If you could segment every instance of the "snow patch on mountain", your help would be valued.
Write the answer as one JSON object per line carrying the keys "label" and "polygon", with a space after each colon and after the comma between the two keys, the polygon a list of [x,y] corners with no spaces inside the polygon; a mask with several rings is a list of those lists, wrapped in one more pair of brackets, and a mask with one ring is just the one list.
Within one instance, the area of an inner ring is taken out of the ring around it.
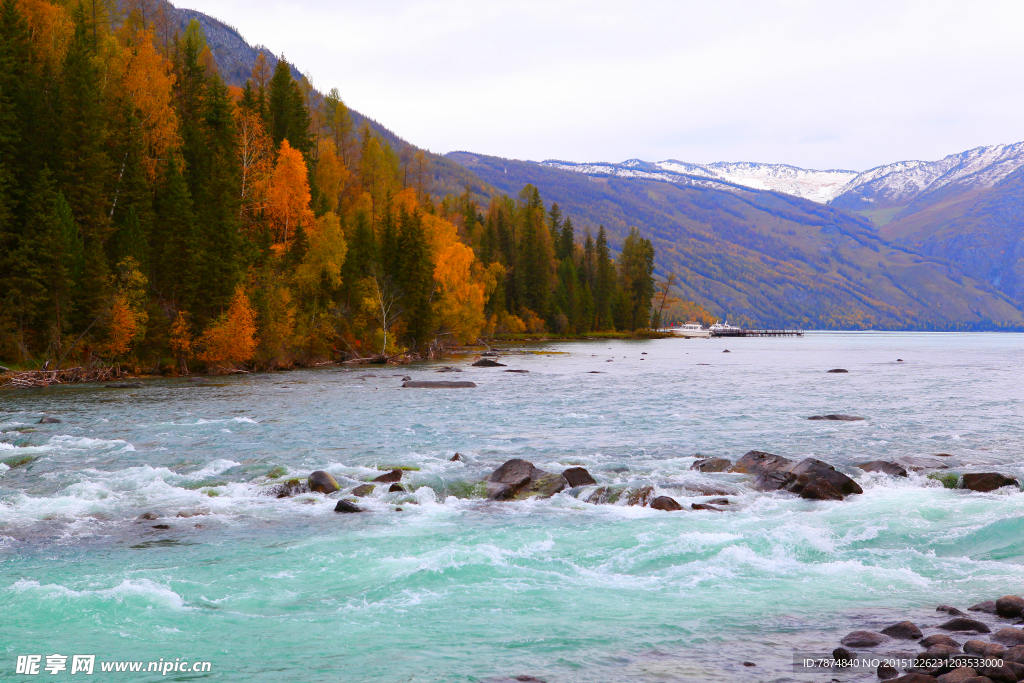
{"label": "snow patch on mountain", "polygon": [[907,203],[919,195],[954,183],[990,187],[1024,165],[1024,142],[1014,144],[980,147],[934,161],[903,161],[885,165],[860,173],[849,170],[812,170],[788,165],[750,162],[719,162],[708,164],[696,164],[673,160],[654,162],[632,159],[619,163],[578,163],[555,160],[542,161],[542,165],[589,175],[649,179],[681,185],[715,186],[722,190],[734,186],[785,193],[824,204],[848,193],[868,202]]}

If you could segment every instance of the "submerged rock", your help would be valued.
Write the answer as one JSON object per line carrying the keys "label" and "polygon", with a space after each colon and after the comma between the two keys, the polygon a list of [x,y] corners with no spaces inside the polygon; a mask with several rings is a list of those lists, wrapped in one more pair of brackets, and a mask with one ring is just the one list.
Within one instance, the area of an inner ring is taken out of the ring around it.
{"label": "submerged rock", "polygon": [[340,490],[340,486],[332,475],[324,471],[315,471],[310,474],[308,481],[310,491],[328,494]]}
{"label": "submerged rock", "polygon": [[366,497],[372,495],[376,487],[371,484],[363,484],[354,488],[351,493],[358,497]]}
{"label": "submerged rock", "polygon": [[37,424],[57,424],[62,423],[62,420],[56,417],[49,416],[45,416],[39,420]]}
{"label": "submerged rock", "polygon": [[826,372],[828,373],[848,373],[848,369],[838,368],[834,368],[836,369],[831,369]]}
{"label": "submerged rock", "polygon": [[966,614],[957,608],[952,606],[946,605],[939,605],[936,609],[937,612],[944,612],[949,614],[953,616],[966,616]]}
{"label": "submerged rock", "polygon": [[573,487],[593,485],[598,484],[592,476],[584,467],[573,467],[563,471],[562,475],[566,480],[569,486]]}
{"label": "submerged rock", "polygon": [[689,469],[704,472],[723,472],[729,469],[732,465],[731,461],[727,459],[719,457],[706,458],[695,461]]}
{"label": "submerged rock", "polygon": [[651,501],[650,506],[651,508],[664,511],[680,511],[684,509],[676,500],[668,496],[658,496]]}
{"label": "submerged rock", "polygon": [[879,633],[868,631],[853,631],[840,640],[841,644],[849,647],[860,648],[874,647],[890,639],[886,636]]}
{"label": "submerged rock", "polygon": [[948,469],[949,465],[932,457],[924,456],[905,456],[897,459],[897,463],[902,466],[911,471],[920,471],[930,469]]}
{"label": "submerged rock", "polygon": [[304,482],[297,478],[293,478],[281,483],[270,485],[267,489],[267,495],[271,495],[277,498],[285,498],[309,492],[310,490],[307,482]]}
{"label": "submerged rock", "polygon": [[520,459],[513,459],[500,466],[485,480],[487,484],[487,498],[494,500],[519,500],[531,497],[549,497],[566,488],[568,483],[562,475],[541,470],[528,461]]}
{"label": "submerged rock", "polygon": [[391,483],[401,481],[404,472],[400,469],[396,468],[374,478],[370,481],[380,483]]}
{"label": "submerged rock", "polygon": [[922,638],[923,634],[919,627],[909,621],[903,621],[881,630],[881,633],[894,638],[908,640],[917,640]]}
{"label": "submerged rock", "polygon": [[338,500],[338,501],[334,509],[335,512],[348,513],[356,513],[365,511],[347,500]]}
{"label": "submerged rock", "polygon": [[908,477],[907,470],[903,467],[894,463],[880,460],[877,460],[855,465],[860,469],[867,472],[881,472],[891,476]]}
{"label": "submerged rock", "polygon": [[530,370],[520,369],[508,369],[503,372],[512,373],[528,374]]}
{"label": "submerged rock", "polygon": [[721,509],[712,505],[704,503],[691,503],[691,509],[697,511],[705,510],[706,511],[722,511]]}
{"label": "submerged rock", "polygon": [[490,358],[482,358],[471,365],[477,367],[506,367],[506,365],[498,362]]}
{"label": "submerged rock", "polygon": [[444,366],[435,372],[441,373],[458,372],[462,372],[462,369],[449,366]]}
{"label": "submerged rock", "polygon": [[841,414],[827,414],[825,415],[817,415],[806,418],[810,420],[845,421],[864,421],[866,418],[856,416]]}
{"label": "submerged rock", "polygon": [[990,633],[991,629],[987,625],[980,621],[964,617],[957,617],[939,625],[938,628],[949,631],[975,631],[981,633]]}
{"label": "submerged rock", "polygon": [[136,388],[140,388],[143,386],[142,382],[122,382],[118,383],[114,383],[104,384],[105,388],[114,388],[121,389]]}
{"label": "submerged rock", "polygon": [[1018,481],[1014,478],[997,473],[964,473],[961,479],[963,487],[970,490],[978,492],[989,492],[1007,486],[1019,486]]}
{"label": "submerged rock", "polygon": [[474,388],[477,386],[474,382],[468,381],[431,381],[420,380],[416,381],[404,381],[401,387],[406,388]]}

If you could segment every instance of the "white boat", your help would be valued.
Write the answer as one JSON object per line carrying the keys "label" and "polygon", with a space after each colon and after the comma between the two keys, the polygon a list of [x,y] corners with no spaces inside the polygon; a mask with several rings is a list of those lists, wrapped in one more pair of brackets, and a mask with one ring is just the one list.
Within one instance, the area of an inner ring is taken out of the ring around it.
{"label": "white boat", "polygon": [[718,333],[716,334],[743,332],[743,328],[730,325],[727,320],[723,323],[717,322],[710,326],[709,333]]}
{"label": "white boat", "polygon": [[702,324],[692,321],[684,325],[667,328],[667,331],[675,335],[690,338],[708,338],[712,333],[708,330],[703,328]]}

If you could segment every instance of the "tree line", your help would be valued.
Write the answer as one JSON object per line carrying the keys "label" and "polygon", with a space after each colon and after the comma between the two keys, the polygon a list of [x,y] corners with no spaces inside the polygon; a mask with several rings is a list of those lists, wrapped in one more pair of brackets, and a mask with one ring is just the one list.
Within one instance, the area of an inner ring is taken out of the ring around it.
{"label": "tree line", "polygon": [[494,196],[484,208],[466,194],[432,197],[430,158],[421,150],[393,148],[365,124],[358,131],[337,90],[322,96],[282,58],[272,67],[261,52],[243,89],[225,84],[199,24],[193,20],[181,35],[169,35],[143,1],[130,4],[127,12],[74,0],[3,0],[0,17],[0,358],[22,364],[114,363],[173,372],[251,365],[268,368],[315,363],[339,357],[412,352],[427,355],[441,347],[489,335],[525,332],[587,333],[596,330],[632,330],[650,325],[654,248],[634,228],[614,261],[604,230],[580,236],[555,204],[547,208],[536,188],[528,185],[516,197]]}

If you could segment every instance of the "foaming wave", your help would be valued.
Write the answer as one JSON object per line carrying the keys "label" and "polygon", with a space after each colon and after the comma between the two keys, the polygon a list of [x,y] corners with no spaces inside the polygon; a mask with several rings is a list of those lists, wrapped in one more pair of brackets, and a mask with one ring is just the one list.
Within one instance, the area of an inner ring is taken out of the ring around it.
{"label": "foaming wave", "polygon": [[91,598],[103,600],[113,600],[120,603],[127,600],[140,599],[145,602],[180,609],[185,608],[184,600],[168,586],[146,579],[125,579],[118,585],[108,589],[90,590],[75,590],[59,584],[42,584],[37,580],[20,579],[9,587],[9,591],[26,597],[33,596],[45,599],[72,599]]}

